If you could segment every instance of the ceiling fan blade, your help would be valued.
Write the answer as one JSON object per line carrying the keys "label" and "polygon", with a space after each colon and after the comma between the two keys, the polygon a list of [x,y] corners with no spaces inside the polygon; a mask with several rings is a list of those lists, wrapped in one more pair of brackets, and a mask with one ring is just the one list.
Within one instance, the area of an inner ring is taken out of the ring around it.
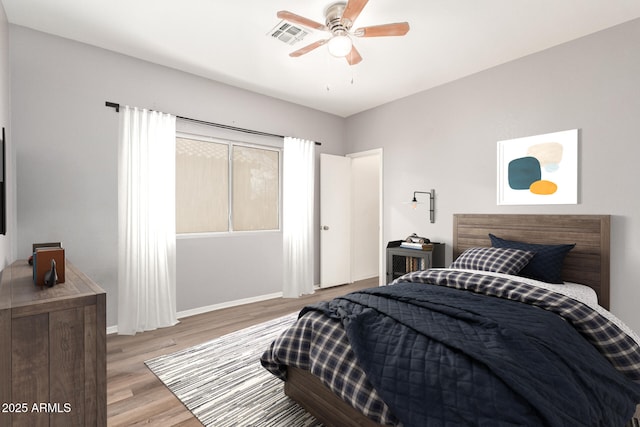
{"label": "ceiling fan blade", "polygon": [[404,36],[408,32],[410,28],[408,22],[402,22],[400,23],[395,23],[372,26],[359,28],[354,31],[353,34],[358,37],[371,37],[394,36]]}
{"label": "ceiling fan blade", "polygon": [[350,27],[360,14],[363,9],[368,2],[368,0],[349,0],[343,12],[342,17],[342,24],[346,26],[346,27]]}
{"label": "ceiling fan blade", "polygon": [[294,57],[298,57],[307,53],[327,43],[329,39],[322,39],[324,40],[319,40],[293,52],[290,53],[289,56]]}
{"label": "ceiling fan blade", "polygon": [[277,11],[277,18],[282,19],[305,26],[309,28],[321,30],[327,30],[326,26],[317,22],[301,16],[288,11]]}
{"label": "ceiling fan blade", "polygon": [[352,46],[350,53],[345,56],[346,59],[350,66],[351,65],[355,65],[361,62],[362,58],[355,46]]}

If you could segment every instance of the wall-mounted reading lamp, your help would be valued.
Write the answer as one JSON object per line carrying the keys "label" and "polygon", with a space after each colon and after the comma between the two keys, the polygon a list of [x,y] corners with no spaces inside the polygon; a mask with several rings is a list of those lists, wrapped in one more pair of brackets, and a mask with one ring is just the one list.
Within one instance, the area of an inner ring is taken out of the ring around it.
{"label": "wall-mounted reading lamp", "polygon": [[433,188],[430,192],[416,191],[413,192],[412,207],[415,209],[417,206],[418,202],[416,196],[416,194],[425,194],[429,195],[429,199],[430,209],[429,207],[430,215],[430,222],[433,223],[435,222],[434,212],[435,208],[434,209],[435,203],[435,191]]}

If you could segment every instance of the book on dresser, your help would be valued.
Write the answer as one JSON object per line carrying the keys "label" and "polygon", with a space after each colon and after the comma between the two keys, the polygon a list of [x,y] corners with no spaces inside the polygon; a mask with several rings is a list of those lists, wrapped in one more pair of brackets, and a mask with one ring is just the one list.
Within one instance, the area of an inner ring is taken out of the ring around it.
{"label": "book on dresser", "polygon": [[42,248],[37,248],[33,254],[33,280],[35,285],[42,287],[45,285],[45,274],[52,269],[52,259],[55,263],[57,275],[57,283],[65,283],[65,252],[64,248],[58,247],[40,247]]}

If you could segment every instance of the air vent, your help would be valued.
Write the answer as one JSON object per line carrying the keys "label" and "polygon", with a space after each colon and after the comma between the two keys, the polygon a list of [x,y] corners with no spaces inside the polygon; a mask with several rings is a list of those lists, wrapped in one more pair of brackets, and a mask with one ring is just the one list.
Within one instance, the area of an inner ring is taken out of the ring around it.
{"label": "air vent", "polygon": [[269,33],[269,35],[289,45],[293,45],[304,39],[305,36],[309,34],[308,31],[300,27],[291,24],[283,20],[273,28]]}

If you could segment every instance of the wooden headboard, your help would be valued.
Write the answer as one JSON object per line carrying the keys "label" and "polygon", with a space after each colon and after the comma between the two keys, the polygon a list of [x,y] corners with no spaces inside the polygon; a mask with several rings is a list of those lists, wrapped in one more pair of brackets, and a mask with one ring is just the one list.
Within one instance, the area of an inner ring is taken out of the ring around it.
{"label": "wooden headboard", "polygon": [[610,258],[610,215],[532,215],[510,214],[454,214],[453,227],[453,256],[454,260],[465,250],[471,247],[492,246],[488,234],[491,233],[503,239],[542,244],[576,244],[575,248],[570,251],[565,259],[562,275],[563,280],[588,285],[596,291],[600,305],[609,310]]}

